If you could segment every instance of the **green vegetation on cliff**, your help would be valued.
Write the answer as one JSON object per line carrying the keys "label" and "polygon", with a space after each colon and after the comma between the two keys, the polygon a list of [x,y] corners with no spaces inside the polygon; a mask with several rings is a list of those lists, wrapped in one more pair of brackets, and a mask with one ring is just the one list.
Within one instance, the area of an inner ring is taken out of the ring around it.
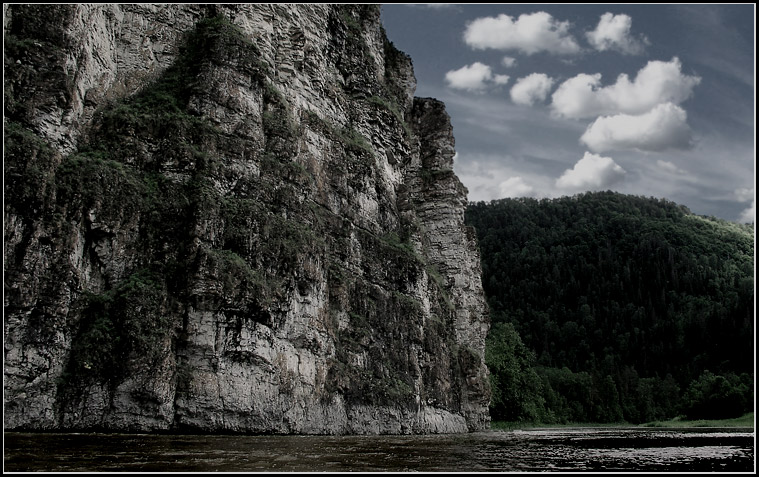
{"label": "green vegetation on cliff", "polygon": [[[406,165],[420,154],[419,140],[430,132],[412,129],[405,119],[420,103],[411,102],[408,82],[414,79],[410,59],[385,41],[382,51],[366,43],[379,8],[342,6],[331,13],[328,58],[313,54],[308,61],[335,64],[345,78],[327,89],[342,115],[317,109],[318,96],[306,88],[303,96],[283,84],[250,39],[223,14],[207,17],[182,34],[172,63],[131,92],[113,89],[89,105],[98,107],[82,124],[70,149],[58,151],[36,124],[24,82],[7,82],[5,142],[6,211],[19,238],[5,249],[15,263],[8,270],[16,282],[37,283],[25,277],[29,268],[44,270],[41,305],[28,312],[25,287],[10,288],[10,315],[29,317],[24,339],[49,352],[60,373],[34,368],[28,375],[47,374],[54,393],[54,426],[65,428],[195,425],[205,419],[212,430],[220,420],[230,429],[311,429],[323,425],[274,417],[258,423],[258,415],[305,407],[311,393],[320,399],[319,407],[359,405],[403,409],[397,419],[406,419],[406,411],[429,405],[453,415],[464,414],[472,430],[487,423],[487,387],[480,340],[464,343],[454,327],[459,305],[439,262],[447,258],[425,244],[430,240],[410,196],[421,200],[426,191],[416,191],[415,168]],[[39,52],[34,42],[13,38],[11,52]],[[442,175],[425,168],[423,186],[431,188]],[[383,50],[388,57],[383,76],[372,69]],[[293,107],[306,96],[316,104],[306,110]],[[18,394],[16,410],[28,407],[27,394]],[[279,402],[260,405],[261,396],[279,395]],[[205,387],[218,376],[224,390]],[[16,73],[26,63],[7,60]],[[313,378],[298,372],[314,369]],[[24,263],[34,255],[33,268]],[[292,28],[293,39],[303,34]]]}
{"label": "green vegetation on cliff", "polygon": [[549,422],[645,422],[683,415],[693,419],[737,417],[753,407],[754,241],[753,227],[690,214],[688,210],[669,201],[602,192],[552,200],[510,199],[469,205],[466,222],[476,228],[481,249],[484,287],[491,311],[493,325],[488,341],[487,353],[494,392],[491,410],[494,420]]}

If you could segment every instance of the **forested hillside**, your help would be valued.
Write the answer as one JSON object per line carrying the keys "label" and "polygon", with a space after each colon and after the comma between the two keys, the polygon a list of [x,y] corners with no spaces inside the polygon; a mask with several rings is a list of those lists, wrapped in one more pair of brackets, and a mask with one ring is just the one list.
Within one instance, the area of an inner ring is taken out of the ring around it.
{"label": "forested hillside", "polygon": [[735,416],[753,408],[754,332],[754,227],[694,215],[686,208],[665,200],[601,192],[550,200],[510,199],[469,205],[466,223],[475,227],[481,248],[484,286],[493,319],[486,352],[493,386],[491,413],[494,420],[641,422],[683,415],[696,418]]}

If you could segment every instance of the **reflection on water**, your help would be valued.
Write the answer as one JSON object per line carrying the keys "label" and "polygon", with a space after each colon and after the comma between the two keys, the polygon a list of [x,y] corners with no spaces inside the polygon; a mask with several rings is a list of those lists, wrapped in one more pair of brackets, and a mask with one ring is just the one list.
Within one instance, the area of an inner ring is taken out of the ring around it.
{"label": "reflection on water", "polygon": [[156,471],[160,472],[327,471],[436,471],[444,472],[497,471],[700,471],[750,472],[754,470],[754,429],[597,429],[543,429],[507,432],[493,431],[459,435],[391,436],[237,436],[117,434],[56,434],[4,433],[5,471]]}

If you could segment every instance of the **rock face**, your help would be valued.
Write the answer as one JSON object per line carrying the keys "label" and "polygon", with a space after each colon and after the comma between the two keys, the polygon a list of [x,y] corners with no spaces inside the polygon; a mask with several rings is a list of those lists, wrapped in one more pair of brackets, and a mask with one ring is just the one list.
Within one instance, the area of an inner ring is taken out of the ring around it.
{"label": "rock face", "polygon": [[5,429],[305,433],[419,433],[475,431],[488,427],[489,383],[483,356],[488,323],[474,233],[463,225],[467,192],[452,170],[454,143],[449,119],[440,101],[414,98],[415,80],[410,59],[384,37],[377,6],[359,5],[4,5],[5,62],[4,369]]}

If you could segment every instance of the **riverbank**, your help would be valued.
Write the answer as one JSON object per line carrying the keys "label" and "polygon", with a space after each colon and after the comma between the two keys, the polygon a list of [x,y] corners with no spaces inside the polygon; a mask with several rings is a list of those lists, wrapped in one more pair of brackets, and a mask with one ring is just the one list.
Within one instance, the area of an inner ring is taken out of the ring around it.
{"label": "riverbank", "polygon": [[539,428],[543,429],[550,428],[562,429],[565,428],[632,428],[636,427],[649,428],[696,428],[700,427],[709,428],[754,428],[755,422],[754,413],[750,412],[738,418],[715,420],[689,420],[678,417],[667,421],[654,421],[642,424],[618,423],[577,423],[555,424],[542,424],[523,422],[515,422],[497,421],[491,422],[491,430],[501,430],[505,431],[516,430],[527,430]]}
{"label": "riverbank", "polygon": [[754,428],[755,423],[754,414],[753,411],[738,418],[717,420],[688,420],[677,418],[666,421],[655,421],[643,424],[638,427],[674,428],[693,427],[709,427],[732,428]]}

